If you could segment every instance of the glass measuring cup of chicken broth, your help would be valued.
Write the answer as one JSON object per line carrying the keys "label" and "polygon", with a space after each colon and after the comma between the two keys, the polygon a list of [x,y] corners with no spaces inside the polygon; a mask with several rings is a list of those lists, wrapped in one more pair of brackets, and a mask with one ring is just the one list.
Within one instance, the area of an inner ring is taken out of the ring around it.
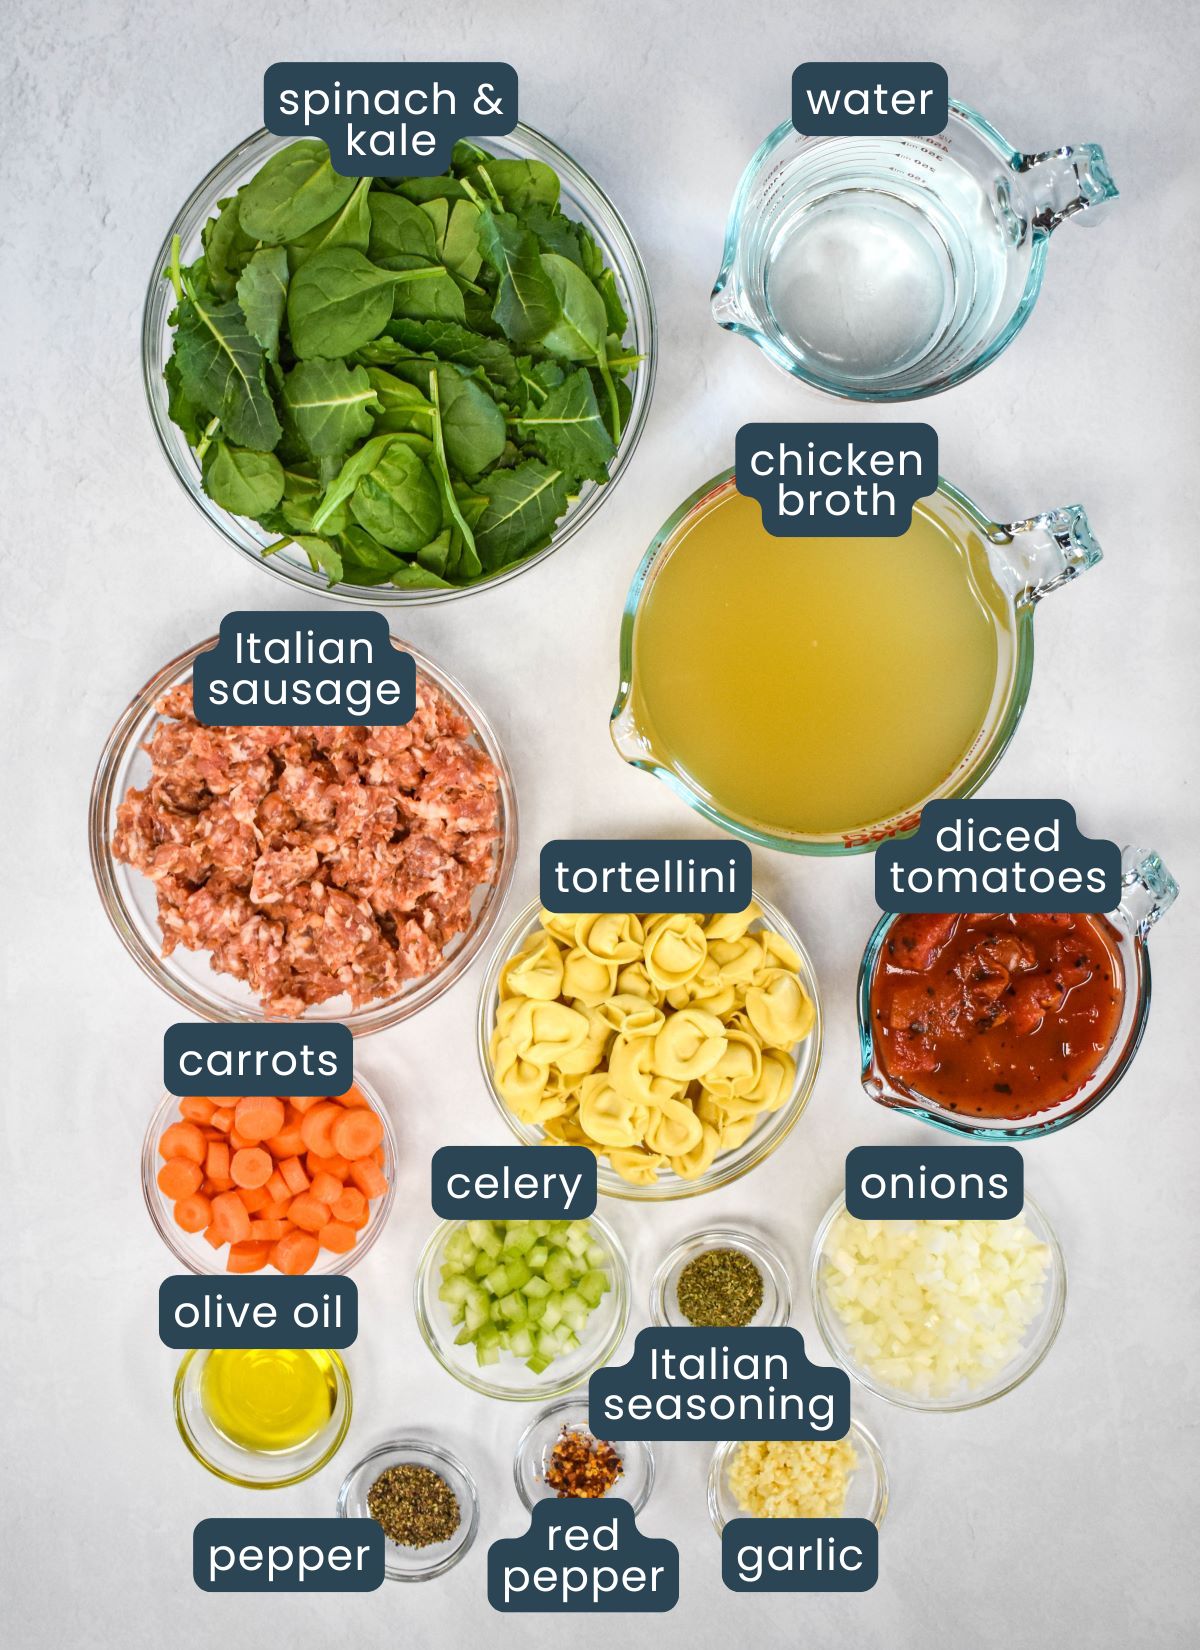
{"label": "glass measuring cup of chicken broth", "polygon": [[734,201],[711,307],[720,326],[751,339],[782,369],[826,392],[871,402],[909,399],[939,392],[973,375],[997,356],[1026,322],[1041,289],[1050,235],[1064,221],[1094,225],[1117,192],[1099,145],[1085,144],[1029,154],[1017,150],[977,113],[952,100],[945,131],[929,136],[803,136],[788,120],[770,134],[747,166]]}
{"label": "glass measuring cup of chicken broth", "polygon": [[664,525],[642,560],[627,598],[621,633],[621,682],[610,728],[624,759],[656,775],[706,819],[754,843],[798,853],[829,854],[873,849],[880,840],[912,832],[927,800],[971,795],[990,773],[1013,735],[1027,696],[1033,664],[1033,613],[1040,599],[1101,559],[1083,508],[1074,505],[1009,524],[993,522],[947,481],[915,504],[910,531],[890,538],[773,537],[764,529],[758,503],[739,494],[728,470],[691,495]]}

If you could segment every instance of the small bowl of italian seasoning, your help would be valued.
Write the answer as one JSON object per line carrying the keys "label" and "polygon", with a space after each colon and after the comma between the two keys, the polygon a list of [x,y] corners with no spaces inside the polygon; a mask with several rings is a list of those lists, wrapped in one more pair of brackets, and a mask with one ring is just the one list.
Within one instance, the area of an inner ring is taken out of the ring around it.
{"label": "small bowl of italian seasoning", "polygon": [[514,1456],[514,1481],[525,1507],[531,1510],[535,1501],[553,1498],[600,1498],[611,1495],[628,1501],[636,1514],[646,1503],[655,1479],[655,1461],[649,1442],[599,1439],[589,1430],[587,1396],[577,1394],[560,1399],[539,1413],[522,1434]]}
{"label": "small bowl of italian seasoning", "polygon": [[350,1470],[339,1491],[335,1512],[342,1517],[374,1517],[385,1533],[385,1575],[402,1582],[423,1581],[443,1574],[460,1561],[472,1544],[478,1527],[479,1509],[476,1485],[468,1469],[449,1451],[430,1442],[409,1438],[388,1441],[376,1447]]}
{"label": "small bowl of italian seasoning", "polygon": [[791,1316],[791,1294],[786,1266],[776,1251],[761,1237],[735,1229],[712,1228],[689,1235],[670,1250],[657,1270],[651,1287],[650,1314],[656,1327],[775,1327],[787,1324]]}

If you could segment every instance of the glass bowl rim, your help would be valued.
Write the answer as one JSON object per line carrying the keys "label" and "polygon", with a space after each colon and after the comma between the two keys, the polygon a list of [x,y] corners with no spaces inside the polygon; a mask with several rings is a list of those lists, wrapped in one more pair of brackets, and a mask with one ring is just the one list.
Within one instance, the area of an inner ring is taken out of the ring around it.
{"label": "glass bowl rim", "polygon": [[1147,935],[1121,928],[1114,913],[1104,913],[1118,930],[1123,949],[1128,944],[1137,974],[1129,1029],[1111,1070],[1095,1086],[1090,1095],[1087,1090],[1103,1068],[1104,1060],[1079,1091],[1058,1104],[1071,1106],[1065,1113],[1053,1107],[1050,1115],[1004,1122],[996,1119],[974,1121],[962,1114],[952,1112],[931,1098],[914,1092],[907,1095],[889,1086],[881,1092],[870,1084],[875,1071],[875,1047],[870,1014],[870,996],[875,968],[888,930],[903,913],[884,913],[871,931],[860,962],[855,990],[856,1019],[860,1058],[860,1080],[864,1091],[875,1104],[949,1133],[982,1141],[1019,1143],[1043,1138],[1081,1120],[1100,1105],[1122,1081],[1137,1054],[1148,1023],[1153,984]]}
{"label": "glass bowl rim", "polygon": [[694,1231],[674,1243],[666,1253],[656,1269],[650,1286],[649,1311],[651,1326],[658,1328],[671,1326],[666,1307],[666,1290],[673,1268],[693,1248],[699,1253],[716,1248],[734,1248],[747,1252],[764,1271],[776,1293],[776,1311],[758,1327],[782,1327],[790,1323],[793,1310],[790,1279],[786,1264],[772,1242],[759,1234],[730,1226],[715,1226]]}
{"label": "glass bowl rim", "polygon": [[[762,1145],[734,1169],[713,1178],[712,1170],[720,1160],[719,1156],[705,1173],[688,1182],[674,1175],[674,1171],[663,1171],[651,1185],[643,1186],[624,1181],[598,1161],[598,1192],[619,1202],[658,1203],[687,1200],[735,1183],[773,1154],[793,1130],[807,1108],[819,1073],[823,1048],[824,1018],[819,980],[811,954],[790,920],[772,903],[756,892],[751,894],[762,914],[753,920],[777,928],[802,959],[802,983],[814,1006],[814,1025],[798,1047],[805,1051],[805,1060],[797,1060],[797,1075],[787,1101],[766,1119],[778,1118],[781,1125],[773,1134],[766,1122],[747,1136],[746,1141],[726,1155],[732,1157],[759,1134],[765,1137]],[[521,936],[534,933],[541,902],[537,897],[517,913],[493,947],[481,980],[476,1029],[478,1059],[487,1091],[511,1134],[526,1144],[539,1144],[547,1138],[540,1129],[536,1140],[528,1139],[524,1131],[536,1129],[538,1125],[525,1125],[514,1117],[495,1084],[488,1051],[498,998],[499,974]]]}
{"label": "glass bowl rim", "polygon": [[205,1453],[188,1420],[184,1404],[184,1391],[189,1373],[199,1360],[218,1348],[192,1348],[185,1351],[177,1369],[173,1385],[173,1409],[177,1430],[189,1452],[205,1469],[226,1482],[256,1490],[268,1490],[286,1488],[306,1480],[327,1466],[340,1449],[348,1433],[353,1411],[352,1385],[347,1367],[338,1349],[321,1348],[332,1362],[339,1396],[343,1399],[343,1413],[336,1427],[332,1427],[330,1441],[314,1461],[300,1470],[275,1478],[250,1478],[219,1466]]}
{"label": "glass bowl rim", "polygon": [[[836,857],[875,852],[881,841],[903,840],[917,831],[925,801],[939,799],[962,800],[974,795],[992,774],[1015,735],[1027,703],[1034,665],[1033,603],[1010,600],[1014,616],[1014,655],[1008,691],[1004,705],[963,782],[926,799],[899,819],[861,827],[862,842],[846,843],[844,833],[815,836],[779,834],[764,826],[727,815],[692,788],[678,774],[656,757],[632,759],[621,749],[615,729],[631,708],[633,676],[633,636],[643,591],[653,569],[686,520],[715,494],[736,492],[735,471],[731,466],[715,474],[680,502],[656,532],[634,572],[623,607],[619,635],[619,687],[609,718],[610,736],[624,762],[659,779],[678,798],[709,823],[752,845],[807,857]],[[985,538],[1003,529],[967,495],[940,475],[935,490],[960,509]]]}
{"label": "glass bowl rim", "polygon": [[[155,1230],[175,1259],[194,1276],[233,1277],[221,1262],[224,1249],[211,1251],[213,1264],[203,1266],[182,1240],[203,1235],[184,1233],[170,1216],[169,1201],[157,1186],[156,1175],[162,1163],[157,1148],[161,1132],[170,1121],[183,1121],[182,1117],[169,1118],[170,1109],[177,1108],[181,1097],[165,1090],[149,1121],[141,1149],[141,1173],[143,1198]],[[329,1265],[310,1270],[309,1277],[330,1277],[348,1274],[373,1248],[393,1209],[397,1179],[398,1147],[392,1121],[376,1090],[359,1074],[355,1074],[353,1086],[361,1090],[383,1122],[385,1163],[392,1167],[387,1190],[371,1209],[368,1221],[352,1250],[345,1254],[331,1254]],[[263,1269],[267,1277],[281,1275],[268,1268]]]}
{"label": "glass bowl rim", "polygon": [[825,1238],[835,1219],[846,1207],[844,1190],[833,1202],[819,1224],[812,1243],[809,1273],[809,1284],[814,1320],[823,1343],[832,1360],[865,1390],[899,1408],[928,1413],[957,1413],[983,1407],[1004,1397],[1030,1377],[1045,1360],[1056,1341],[1065,1316],[1068,1286],[1066,1259],[1055,1230],[1039,1203],[1025,1191],[1022,1215],[1031,1212],[1050,1253],[1048,1297],[1040,1313],[1041,1325],[1034,1340],[1020,1351],[1000,1385],[948,1398],[921,1398],[885,1384],[840,1351],[836,1345],[821,1270]]}
{"label": "glass bowl rim", "polygon": [[[805,368],[758,328],[741,321],[721,322],[722,328],[752,341],[780,369],[831,399],[883,404],[917,400],[940,394],[972,378],[1000,356],[1026,324],[1044,284],[1050,229],[1034,222],[1030,232],[1031,257],[1024,287],[1008,323],[979,354],[951,372],[912,386],[889,388],[845,384],[837,386]],[[757,173],[768,156],[791,135],[803,142],[821,142],[819,134],[800,134],[790,119],[777,125],[756,149],[738,181],[727,219],[721,264],[711,292],[713,302],[723,293],[734,269],[741,225]],[[962,102],[951,98],[948,105],[951,120],[956,118],[982,138],[1011,171],[1018,171],[1023,158],[987,119]]]}
{"label": "glass bowl rim", "polygon": [[[514,1484],[523,1505],[531,1514],[536,1499],[551,1499],[548,1497],[532,1498],[520,1468],[524,1451],[530,1446],[537,1432],[559,1415],[580,1406],[581,1401],[574,1391],[559,1396],[532,1418],[523,1430],[515,1447],[513,1461]],[[643,1509],[654,1487],[657,1469],[652,1442],[644,1439],[620,1440],[627,1447],[637,1451],[644,1464],[644,1481],[637,1495],[632,1498],[618,1494],[606,1495],[605,1500],[627,1499],[635,1515]],[[586,1397],[582,1402],[586,1408]],[[560,1498],[570,1501],[570,1497]]]}
{"label": "glass bowl rim", "polygon": [[344,1518],[354,1516],[347,1510],[352,1483],[365,1468],[385,1456],[420,1456],[423,1466],[435,1461],[456,1473],[467,1490],[470,1504],[470,1517],[460,1522],[461,1535],[452,1549],[429,1567],[407,1572],[389,1568],[387,1539],[385,1535],[384,1570],[388,1579],[406,1583],[434,1579],[457,1565],[474,1543],[479,1528],[480,1510],[477,1480],[466,1464],[447,1447],[422,1438],[408,1436],[387,1439],[375,1446],[349,1468],[340,1486],[335,1505],[335,1515]]}
{"label": "glass bowl rim", "polygon": [[537,129],[518,121],[510,133],[494,135],[497,143],[509,142],[552,165],[583,203],[590,231],[600,223],[605,253],[613,242],[621,258],[616,269],[630,304],[629,329],[641,359],[635,371],[631,411],[605,483],[595,486],[583,502],[575,501],[558,524],[550,542],[539,551],[478,582],[445,590],[335,584],[328,587],[274,557],[262,557],[260,545],[241,542],[233,527],[241,520],[214,503],[210,512],[197,493],[196,478],[183,472],[169,435],[166,394],[153,364],[160,330],[155,326],[155,308],[174,235],[205,205],[214,208],[224,175],[258,151],[268,156],[295,140],[257,128],[213,165],[175,213],[151,270],[142,310],[140,337],[143,387],[157,443],[180,487],[219,537],[242,556],[294,590],[351,605],[399,608],[434,605],[502,585],[548,558],[593,518],[630,464],[642,436],[653,397],[658,355],[657,318],[647,270],[629,227],[604,190],[578,162]]}
{"label": "glass bowl rim", "polygon": [[[127,758],[134,759],[137,728],[164,690],[189,676],[197,655],[217,645],[218,637],[211,636],[170,659],[142,687],[122,710],[104,742],[91,785],[88,807],[89,853],[94,881],[110,925],[143,974],[184,1009],[211,1023],[271,1024],[259,1006],[239,1012],[217,1006],[196,986],[175,980],[159,952],[149,950],[130,918],[110,844],[112,818],[121,799],[116,794],[119,770]],[[459,707],[471,724],[476,738],[497,772],[500,825],[494,880],[488,885],[480,915],[443,966],[392,997],[381,999],[339,1017],[336,1023],[346,1025],[354,1036],[365,1036],[404,1021],[437,1000],[461,978],[478,955],[503,910],[514,873],[519,844],[519,823],[515,784],[507,756],[490,723],[454,677],[437,666],[413,645],[392,635],[393,644],[412,655],[417,668]],[[289,1024],[334,1023],[332,1016],[301,1016]]]}
{"label": "glass bowl rim", "polygon": [[[891,1484],[883,1454],[875,1435],[856,1417],[852,1416],[846,1435],[870,1464],[873,1491],[871,1519],[878,1530],[882,1525],[891,1500]],[[747,1439],[718,1441],[711,1456],[707,1481],[707,1503],[710,1517],[717,1534],[722,1535],[727,1523],[721,1512],[720,1503],[723,1475],[731,1453]]]}
{"label": "glass bowl rim", "polygon": [[[440,1220],[424,1245],[414,1274],[413,1293],[414,1314],[424,1343],[440,1365],[464,1386],[485,1396],[506,1401],[543,1403],[575,1392],[599,1368],[607,1364],[619,1349],[627,1328],[630,1309],[631,1279],[629,1260],[617,1234],[602,1217],[595,1213],[583,1218],[599,1229],[609,1250],[612,1266],[615,1316],[611,1328],[600,1347],[577,1373],[569,1377],[560,1375],[557,1381],[524,1389],[503,1389],[481,1377],[475,1368],[457,1365],[443,1349],[444,1335],[437,1332],[425,1304],[425,1289],[444,1243],[453,1230],[467,1226],[466,1218]],[[543,1374],[549,1374],[555,1367],[553,1362]]]}

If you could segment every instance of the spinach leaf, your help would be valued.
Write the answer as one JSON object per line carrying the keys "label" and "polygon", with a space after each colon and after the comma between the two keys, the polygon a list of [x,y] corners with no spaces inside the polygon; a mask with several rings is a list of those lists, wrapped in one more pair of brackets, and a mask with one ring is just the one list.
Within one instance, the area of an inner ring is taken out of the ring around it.
{"label": "spinach leaf", "polygon": [[[289,533],[301,535],[313,533],[313,520],[323,500],[325,485],[318,477],[292,468],[284,468],[284,496],[280,506],[280,513]],[[343,505],[336,508],[324,524],[323,537],[335,538],[344,531],[348,518],[348,508]]]}
{"label": "spinach leaf", "polygon": [[513,215],[484,209],[479,213],[478,227],[479,243],[484,259],[500,278],[492,315],[509,339],[519,344],[539,343],[561,318],[561,307],[550,272],[544,268],[536,239]]}
{"label": "spinach leaf", "polygon": [[365,177],[358,180],[354,189],[343,206],[334,214],[303,235],[292,239],[287,246],[288,261],[292,271],[299,267],[312,253],[337,247],[349,247],[364,253],[368,251],[371,227],[370,188],[372,179]]}
{"label": "spinach leaf", "polygon": [[322,532],[337,510],[349,500],[360,479],[368,473],[396,437],[390,434],[373,437],[348,458],[328,485],[321,506],[314,516],[313,524],[316,532]]}
{"label": "spinach leaf", "polygon": [[394,300],[394,315],[419,320],[438,319],[461,323],[465,321],[464,295],[451,276],[440,265],[433,268],[401,273]]}
{"label": "spinach leaf", "polygon": [[590,479],[599,483],[606,481],[615,446],[600,411],[588,371],[581,367],[550,391],[540,406],[527,412],[515,422],[522,438],[530,441],[551,465],[574,477]]}
{"label": "spinach leaf", "polygon": [[495,462],[504,450],[507,434],[504,415],[483,386],[461,368],[440,363],[437,369],[441,423],[448,461],[465,477],[472,479]]}
{"label": "spinach leaf", "polygon": [[552,209],[558,202],[560,187],[557,174],[545,163],[535,160],[490,157],[467,174],[469,182],[479,181],[489,194],[499,196],[508,211],[519,214],[536,204]]}
{"label": "spinach leaf", "polygon": [[258,241],[274,244],[296,239],[337,212],[353,193],[357,180],[335,173],[326,144],[318,139],[299,139],[273,155],[239,193],[241,226],[245,233]]}
{"label": "spinach leaf", "polygon": [[213,292],[226,301],[234,296],[237,279],[256,248],[258,242],[243,230],[240,221],[240,193],[221,202],[218,215],[208,220],[202,232],[206,272]]}
{"label": "spinach leaf", "polygon": [[357,583],[374,584],[385,582],[403,565],[393,552],[386,550],[366,529],[355,523],[350,523],[337,535],[347,576]]}
{"label": "spinach leaf", "polygon": [[273,453],[239,448],[219,439],[211,444],[205,453],[202,472],[204,490],[215,503],[234,514],[255,519],[273,510],[284,496],[284,469]]}
{"label": "spinach leaf", "polygon": [[568,480],[562,472],[535,461],[528,461],[512,469],[498,469],[478,482],[478,490],[487,496],[488,503],[475,532],[475,544],[484,568],[493,571],[542,546],[550,537],[559,517],[565,512],[570,497]]}
{"label": "spinach leaf", "polygon": [[558,253],[583,268],[583,257],[579,235],[580,226],[573,223],[556,209],[551,209],[539,204],[535,204],[520,214],[522,222],[536,236],[542,251]]}
{"label": "spinach leaf", "polygon": [[462,535],[464,542],[461,558],[468,572],[473,573],[480,570],[472,529],[461,510],[450,471],[444,431],[441,416],[441,397],[438,368],[436,366],[429,371],[429,392],[434,411],[432,434],[433,440],[433,466],[445,506]]}
{"label": "spinach leaf", "polygon": [[592,360],[603,355],[607,332],[607,321],[603,299],[581,269],[569,260],[557,254],[547,253],[539,261],[554,288],[560,308],[560,317],[541,339],[542,347],[554,354],[576,361]]}
{"label": "spinach leaf", "polygon": [[382,268],[407,269],[436,264],[438,260],[437,240],[433,225],[422,209],[402,197],[374,192],[370,201],[370,229],[368,250],[371,261]]}
{"label": "spinach leaf", "polygon": [[438,260],[463,280],[474,281],[482,265],[478,236],[479,207],[469,201],[457,201],[452,206],[444,199],[437,199],[424,204],[418,208],[427,218],[434,232]]}
{"label": "spinach leaf", "polygon": [[355,520],[386,548],[403,553],[416,552],[439,531],[442,521],[442,503],[436,482],[420,458],[401,442],[390,442],[372,468],[359,480],[351,497],[350,508]]}
{"label": "spinach leaf", "polygon": [[288,330],[293,352],[299,358],[345,356],[380,335],[391,315],[397,284],[421,284],[448,279],[440,268],[393,272],[379,268],[353,248],[337,248],[312,254],[293,276],[287,299]]}
{"label": "spinach leaf", "polygon": [[[314,571],[325,571],[330,589],[344,578],[344,569],[340,553],[336,545],[324,537],[303,534],[296,535],[292,541],[304,550]],[[264,556],[283,546],[269,546]]]}
{"label": "spinach leaf", "polygon": [[431,436],[434,411],[432,404],[415,385],[381,368],[373,367],[365,369],[379,409],[374,416],[375,433],[415,432]]}
{"label": "spinach leaf", "polygon": [[237,283],[237,298],[248,328],[263,350],[267,360],[274,365],[278,365],[280,329],[284,314],[289,276],[287,254],[282,248],[274,247],[257,250],[248,261]]}
{"label": "spinach leaf", "polygon": [[237,302],[214,303],[204,293],[189,293],[180,304],[174,356],[178,365],[182,392],[193,405],[219,416],[225,436],[237,445],[260,451],[272,451],[283,433],[265,382],[265,356],[259,343],[251,336]]}
{"label": "spinach leaf", "polygon": [[439,588],[449,589],[455,587],[451,583],[419,565],[408,564],[399,568],[391,577],[390,582],[397,587],[430,589]]}
{"label": "spinach leaf", "polygon": [[397,180],[396,188],[400,195],[412,202],[419,203],[440,198],[451,200],[468,199],[469,195],[462,182],[450,175],[442,174],[431,177],[419,177]]}
{"label": "spinach leaf", "polygon": [[317,358],[299,362],[285,377],[282,390],[283,406],[307,451],[317,458],[339,457],[372,432],[376,397],[366,369],[360,366],[350,368],[343,361]]}
{"label": "spinach leaf", "polygon": [[618,291],[614,273],[611,268],[605,267],[593,279],[593,283],[600,294],[605,309],[608,331],[619,344],[629,326],[629,320]]}

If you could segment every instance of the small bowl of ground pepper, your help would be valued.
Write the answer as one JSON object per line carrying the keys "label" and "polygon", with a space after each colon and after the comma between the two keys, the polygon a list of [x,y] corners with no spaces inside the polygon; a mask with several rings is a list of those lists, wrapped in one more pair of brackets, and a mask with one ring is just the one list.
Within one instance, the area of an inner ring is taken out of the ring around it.
{"label": "small bowl of ground pepper", "polygon": [[772,1247],[760,1237],[734,1229],[716,1228],[696,1232],[674,1246],[658,1268],[651,1287],[650,1314],[654,1326],[731,1328],[752,1325],[768,1328],[787,1324],[791,1315],[791,1296],[786,1265]]}
{"label": "small bowl of ground pepper", "polygon": [[553,1498],[599,1498],[610,1494],[628,1501],[636,1514],[646,1503],[655,1479],[655,1461],[648,1442],[597,1439],[588,1428],[588,1399],[577,1394],[562,1399],[544,1409],[522,1433],[514,1456],[514,1480],[520,1497],[530,1511],[536,1501]]}
{"label": "small bowl of ground pepper", "polygon": [[342,1517],[373,1517],[383,1528],[385,1536],[385,1574],[392,1580],[407,1582],[427,1580],[445,1573],[461,1560],[471,1546],[478,1528],[479,1508],[475,1481],[467,1468],[447,1449],[421,1439],[390,1440],[376,1447],[350,1470],[339,1491],[335,1512]]}

